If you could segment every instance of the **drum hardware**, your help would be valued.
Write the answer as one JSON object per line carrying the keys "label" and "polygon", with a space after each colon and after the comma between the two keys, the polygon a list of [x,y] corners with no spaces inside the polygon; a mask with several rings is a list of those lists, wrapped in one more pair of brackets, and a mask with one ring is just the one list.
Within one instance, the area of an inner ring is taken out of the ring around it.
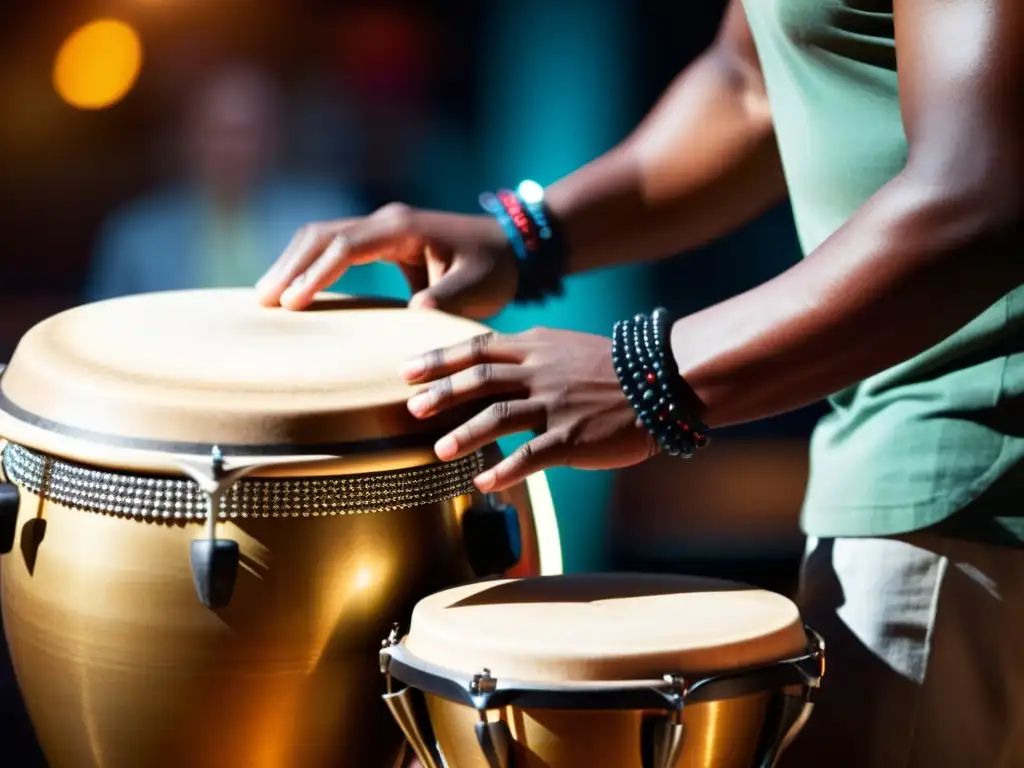
{"label": "drum hardware", "polygon": [[[772,768],[782,750],[796,735],[813,710],[812,698],[824,674],[824,639],[810,627],[804,627],[808,640],[808,652],[798,657],[696,679],[691,682],[676,674],[667,674],[660,680],[642,680],[574,683],[536,683],[495,679],[487,669],[467,679],[464,674],[426,662],[413,656],[400,641],[398,625],[394,625],[380,652],[380,667],[386,681],[385,701],[425,768],[442,768],[430,723],[422,706],[395,707],[390,703],[397,699],[410,703],[428,693],[478,710],[481,719],[476,728],[477,739],[490,768],[515,768],[511,747],[512,738],[506,723],[488,723],[485,712],[513,705],[523,709],[626,709],[663,711],[663,715],[650,718],[642,730],[640,747],[644,768],[673,768],[681,758],[684,736],[682,717],[685,704],[726,699],[764,691],[783,689],[783,693],[775,698],[775,714],[765,725],[754,768]],[[404,683],[407,687],[395,693],[393,680]]]}
{"label": "drum hardware", "polygon": [[668,674],[663,677],[665,683],[680,696],[680,706],[666,714],[648,716],[643,719],[641,738],[642,762],[644,768],[672,768],[677,764],[682,753],[685,731],[682,719],[682,700],[686,691],[686,680],[678,675]]}
{"label": "drum hardware", "polygon": [[[20,493],[18,487],[10,482],[3,465],[3,455],[7,445],[6,441],[0,440],[0,556],[12,552],[16,535],[16,529],[17,519],[20,502]],[[0,366],[1,373],[4,366]]]}
{"label": "drum hardware", "polygon": [[417,757],[423,768],[444,768],[445,764],[438,747],[422,693],[409,686],[399,691],[393,691],[390,670],[392,659],[391,649],[399,646],[399,624],[395,623],[388,637],[383,641],[380,653],[380,672],[386,676],[386,692],[382,697],[385,703],[406,739],[407,743]]}
{"label": "drum hardware", "polygon": [[[479,709],[480,720],[475,726],[475,732],[478,742],[490,768],[510,768],[513,764],[512,735],[505,720],[488,721],[485,709]],[[497,680],[491,675],[491,671],[485,668],[470,681],[469,688],[471,695],[478,696],[493,693],[497,685]]]}
{"label": "drum hardware", "polygon": [[[209,465],[185,461],[178,461],[181,470],[195,481],[205,498],[204,538],[193,539],[190,543],[190,561],[197,595],[204,606],[212,610],[222,609],[230,603],[236,582],[240,560],[239,542],[231,539],[217,538],[216,529],[223,502],[237,482],[247,475],[263,467],[285,464],[287,460],[266,458],[230,470],[226,468],[223,453],[218,446],[213,446]],[[335,456],[315,456],[302,460],[305,464],[337,460]]]}
{"label": "drum hardware", "polygon": [[254,470],[255,466],[240,467],[229,472],[225,470],[223,454],[218,446],[212,448],[209,469],[192,463],[181,462],[181,467],[197,484],[206,497],[206,518],[204,528],[204,538],[193,539],[190,543],[190,560],[194,584],[199,598],[203,605],[212,610],[224,608],[229,604],[236,584],[240,557],[238,541],[217,538],[216,531],[221,503],[228,490],[239,479]]}
{"label": "drum hardware", "polygon": [[[11,553],[16,535],[16,524],[20,500],[20,496],[17,486],[10,482],[3,465],[3,454],[8,444],[6,440],[0,439],[0,555]],[[0,377],[7,365],[0,363]]]}
{"label": "drum hardware", "polygon": [[759,742],[757,753],[763,757],[755,768],[773,768],[785,750],[800,731],[810,716],[814,705],[800,689],[794,687],[773,696],[769,704],[769,711]]}
{"label": "drum hardware", "polygon": [[463,534],[472,569],[478,577],[499,575],[518,564],[522,555],[522,535],[517,511],[513,505],[503,503],[497,495],[488,493],[480,504],[475,504],[464,513],[462,520]]}
{"label": "drum hardware", "polygon": [[[5,455],[10,446],[8,441],[0,439],[0,555],[9,554],[13,549],[17,534],[17,522],[20,506],[20,489],[9,475],[5,467]],[[34,572],[37,553],[44,536],[46,528],[46,520],[42,517],[43,505],[39,504],[34,518],[27,520],[22,529],[22,544],[21,549],[25,559],[25,565],[30,573]],[[50,477],[52,470],[52,461],[44,458],[38,470],[44,483]],[[5,366],[0,366],[1,375]]]}
{"label": "drum hardware", "polygon": [[18,512],[20,504],[20,494],[18,488],[13,484],[5,482],[0,484],[0,556],[12,552],[16,535],[16,528]]}

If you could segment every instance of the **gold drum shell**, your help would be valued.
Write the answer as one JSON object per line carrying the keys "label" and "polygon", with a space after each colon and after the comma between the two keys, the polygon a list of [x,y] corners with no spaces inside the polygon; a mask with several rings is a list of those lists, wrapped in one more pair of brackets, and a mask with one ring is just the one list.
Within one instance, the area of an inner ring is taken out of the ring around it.
{"label": "gold drum shell", "polygon": [[[583,711],[506,708],[487,712],[489,720],[503,719],[513,735],[514,764],[516,768],[576,768],[580,766],[607,766],[617,768],[644,768],[641,759],[641,722],[646,715],[663,716],[664,712],[645,712],[637,710],[595,710]],[[685,745],[679,760],[672,768],[752,768],[771,693],[759,693],[718,701],[710,701],[687,705],[684,710]],[[425,698],[439,746],[449,766],[461,768],[490,768],[476,738],[474,727],[481,717],[475,709],[429,694]]]}
{"label": "gold drum shell", "polygon": [[[190,540],[203,536],[203,522],[155,522],[71,509],[22,489],[15,550],[0,559],[0,601],[11,656],[32,722],[52,768],[373,768],[394,765],[404,741],[383,703],[377,652],[393,621],[406,620],[416,602],[428,594],[472,579],[459,520],[475,499],[468,493],[443,502],[370,514],[231,519],[217,524],[217,536],[239,542],[242,564],[232,600],[226,608],[213,612],[198,602],[189,561]],[[517,507],[523,538],[523,558],[510,576],[561,571],[557,530],[543,474],[503,495]]]}

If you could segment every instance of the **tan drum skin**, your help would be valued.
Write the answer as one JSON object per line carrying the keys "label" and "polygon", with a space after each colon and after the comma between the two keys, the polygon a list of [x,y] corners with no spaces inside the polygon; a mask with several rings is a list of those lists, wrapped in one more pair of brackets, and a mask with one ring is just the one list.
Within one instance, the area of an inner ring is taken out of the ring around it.
{"label": "tan drum skin", "polygon": [[[8,645],[33,724],[51,768],[391,768],[404,747],[383,703],[376,650],[391,624],[426,594],[475,578],[466,557],[459,519],[480,494],[467,493],[434,503],[367,514],[317,516],[294,510],[296,516],[242,517],[219,522],[216,535],[239,542],[242,568],[229,606],[212,611],[198,601],[189,564],[189,541],[202,535],[202,522],[143,520],[70,508],[22,490],[14,551],[0,558],[0,596]],[[132,297],[78,308],[45,321],[25,335],[1,381],[0,437],[47,455],[105,470],[181,475],[180,460],[205,456],[153,446],[184,442],[302,447],[274,460],[288,463],[258,470],[254,477],[341,476],[438,464],[429,448],[438,425],[416,445],[365,452],[311,464],[306,458],[336,455],[315,445],[412,435],[429,428],[403,412],[410,390],[396,376],[402,358],[484,332],[484,326],[432,312],[413,312],[340,297],[322,297],[311,313],[261,309],[250,291],[199,291]],[[557,525],[543,474],[502,496],[516,506],[523,535],[523,556],[513,575],[561,572]]]}
{"label": "tan drum skin", "polygon": [[[672,576],[620,574],[600,576],[582,575],[467,585],[432,595],[417,604],[404,645],[417,659],[470,676],[486,668],[494,678],[536,683],[579,683],[660,678],[667,673],[701,676],[798,656],[807,651],[807,637],[796,606],[783,596],[728,582]],[[655,713],[642,711],[526,709],[510,706],[486,712],[488,720],[504,719],[512,733],[514,768],[643,768],[639,746],[642,717]],[[682,755],[672,768],[752,768],[769,696],[768,692],[688,705],[682,710],[685,734]],[[450,768],[489,768],[473,730],[480,713],[465,705],[427,693],[426,702],[433,731]]]}

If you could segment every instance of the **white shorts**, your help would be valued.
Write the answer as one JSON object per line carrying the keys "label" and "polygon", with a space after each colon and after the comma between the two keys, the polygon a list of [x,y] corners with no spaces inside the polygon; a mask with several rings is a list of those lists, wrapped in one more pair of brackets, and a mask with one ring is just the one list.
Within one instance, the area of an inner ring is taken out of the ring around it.
{"label": "white shorts", "polygon": [[806,622],[825,637],[826,673],[811,720],[780,762],[779,768],[874,768],[1024,768],[1024,549],[987,545],[946,538],[929,532],[882,539],[861,538],[809,540],[802,573],[800,603]]}

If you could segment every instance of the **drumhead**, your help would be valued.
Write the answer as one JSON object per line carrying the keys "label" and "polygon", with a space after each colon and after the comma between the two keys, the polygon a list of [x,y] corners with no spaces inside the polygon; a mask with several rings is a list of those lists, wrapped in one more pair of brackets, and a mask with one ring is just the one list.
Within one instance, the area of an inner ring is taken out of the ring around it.
{"label": "drumhead", "polygon": [[358,454],[368,449],[427,447],[463,413],[423,422],[411,417],[404,404],[414,390],[399,378],[400,363],[409,357],[486,332],[481,324],[433,311],[412,311],[397,303],[324,294],[304,313],[261,307],[250,289],[230,289],[155,293],[115,299],[77,307],[40,322],[23,337],[0,381],[0,436],[47,452],[56,437],[65,445],[96,444],[129,450],[202,455],[218,445],[226,455]]}
{"label": "drumhead", "polygon": [[415,608],[405,646],[417,659],[470,677],[486,668],[498,679],[560,683],[657,679],[668,673],[691,675],[717,673],[795,657],[807,651],[807,637],[796,604],[781,595],[734,582],[669,575],[604,574],[555,576],[482,582],[450,589],[423,599]]}

